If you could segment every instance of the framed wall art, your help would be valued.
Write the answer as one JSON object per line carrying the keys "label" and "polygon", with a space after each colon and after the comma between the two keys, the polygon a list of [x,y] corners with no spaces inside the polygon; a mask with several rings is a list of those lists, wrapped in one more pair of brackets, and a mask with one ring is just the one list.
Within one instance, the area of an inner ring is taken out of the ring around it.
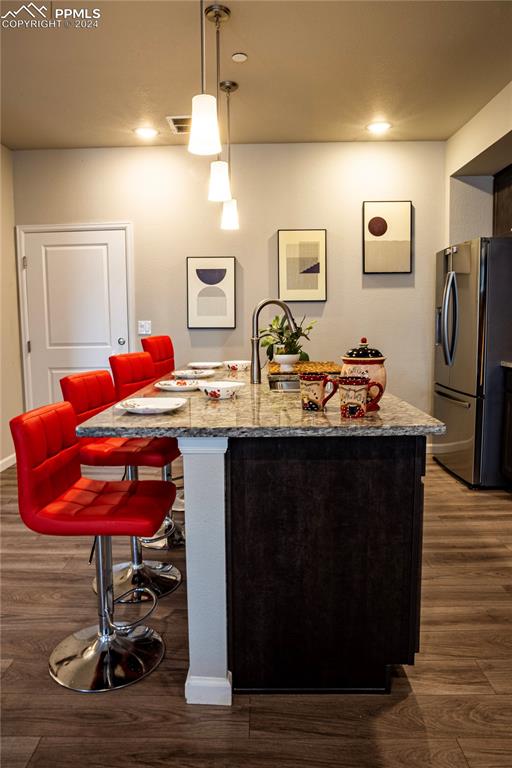
{"label": "framed wall art", "polygon": [[326,229],[311,230],[305,229],[278,230],[278,284],[279,299],[286,301],[327,301],[326,245]]}
{"label": "framed wall art", "polygon": [[187,328],[236,328],[236,257],[187,257]]}
{"label": "framed wall art", "polygon": [[363,274],[406,273],[412,273],[412,201],[364,201],[363,206]]}

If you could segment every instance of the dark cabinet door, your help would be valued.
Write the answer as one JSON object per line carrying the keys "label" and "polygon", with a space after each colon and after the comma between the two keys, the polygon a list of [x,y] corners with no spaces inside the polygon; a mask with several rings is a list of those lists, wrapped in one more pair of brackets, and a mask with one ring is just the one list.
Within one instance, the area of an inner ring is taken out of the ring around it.
{"label": "dark cabinet door", "polygon": [[494,176],[494,211],[493,234],[496,237],[504,237],[508,236],[512,237],[512,163]]}
{"label": "dark cabinet door", "polygon": [[512,483],[512,370],[507,372],[507,390],[505,395],[504,410],[503,438],[502,451],[502,471],[508,481]]}

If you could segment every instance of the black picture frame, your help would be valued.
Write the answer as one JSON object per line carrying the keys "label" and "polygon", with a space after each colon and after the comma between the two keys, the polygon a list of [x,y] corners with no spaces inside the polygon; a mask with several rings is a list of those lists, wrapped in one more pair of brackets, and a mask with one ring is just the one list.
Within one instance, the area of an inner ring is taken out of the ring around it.
{"label": "black picture frame", "polygon": [[[364,275],[378,274],[383,275],[412,274],[413,268],[413,205],[411,200],[371,200],[362,202],[362,270]],[[367,240],[366,235],[366,206],[371,205],[383,205],[389,206],[391,204],[407,204],[409,207],[409,238],[408,261],[408,269],[390,270],[385,270],[367,269],[367,263],[366,244]]]}
{"label": "black picture frame", "polygon": [[[277,229],[277,245],[278,257],[277,262],[278,284],[278,296],[279,300],[301,303],[311,302],[316,303],[325,303],[327,300],[327,230],[324,228],[293,228],[289,229]],[[306,232],[323,233],[324,268],[322,273],[323,277],[323,285],[322,298],[297,298],[288,294],[282,285],[281,274],[281,233],[289,233],[292,232]]]}

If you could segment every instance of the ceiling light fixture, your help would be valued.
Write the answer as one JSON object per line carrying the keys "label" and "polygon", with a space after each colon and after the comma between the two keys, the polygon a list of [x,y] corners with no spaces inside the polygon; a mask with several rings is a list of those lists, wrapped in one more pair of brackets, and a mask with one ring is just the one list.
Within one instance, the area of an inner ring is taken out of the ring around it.
{"label": "ceiling light fixture", "polygon": [[[221,229],[228,230],[239,230],[239,222],[237,202],[236,198],[231,198],[223,203],[223,207],[221,221]],[[230,96],[239,88],[236,82],[227,80],[220,83],[220,88],[226,95],[227,121],[227,150],[229,173],[229,179],[231,183],[231,145],[230,122]]]}
{"label": "ceiling light fixture", "polygon": [[[228,162],[222,160],[219,153],[217,159],[210,164],[210,176],[209,183],[208,200],[215,202],[225,202],[231,199],[230,179]],[[211,5],[206,9],[205,14],[207,19],[215,23],[216,33],[216,74],[217,92],[216,96],[217,112],[217,121],[220,125],[219,119],[220,113],[219,88],[220,80],[220,27],[221,21],[229,18],[230,12],[225,6]]]}
{"label": "ceiling light fixture", "polygon": [[247,53],[241,52],[234,52],[231,58],[234,62],[239,63],[243,63],[247,61],[248,57]]}
{"label": "ceiling light fixture", "polygon": [[[188,150],[193,154],[206,156],[218,154],[221,150],[221,146],[217,114],[217,101],[215,96],[206,93],[205,50],[205,39],[204,18],[212,6],[204,10],[204,0],[200,0],[200,59],[201,93],[192,98],[192,112],[191,129]],[[231,12],[223,6],[219,6],[219,15],[228,18]]]}
{"label": "ceiling light fixture", "polygon": [[135,129],[134,128],[134,133],[140,138],[146,140],[154,138],[160,133],[154,128],[150,127],[140,127]]}
{"label": "ceiling light fixture", "polygon": [[386,121],[375,121],[366,126],[368,131],[375,135],[382,135],[388,131],[391,127],[390,123]]}

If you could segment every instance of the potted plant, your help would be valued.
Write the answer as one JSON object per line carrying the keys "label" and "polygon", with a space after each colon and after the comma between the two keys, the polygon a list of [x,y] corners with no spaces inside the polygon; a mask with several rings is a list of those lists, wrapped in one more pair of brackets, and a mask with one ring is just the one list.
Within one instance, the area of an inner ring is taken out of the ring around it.
{"label": "potted plant", "polygon": [[293,366],[296,362],[309,360],[309,355],[303,351],[300,341],[303,338],[308,340],[315,321],[312,321],[305,327],[305,315],[300,323],[296,322],[296,330],[292,332],[289,326],[285,314],[281,316],[276,315],[268,326],[261,330],[261,346],[266,348],[267,357],[279,364],[281,372],[293,372]]}

